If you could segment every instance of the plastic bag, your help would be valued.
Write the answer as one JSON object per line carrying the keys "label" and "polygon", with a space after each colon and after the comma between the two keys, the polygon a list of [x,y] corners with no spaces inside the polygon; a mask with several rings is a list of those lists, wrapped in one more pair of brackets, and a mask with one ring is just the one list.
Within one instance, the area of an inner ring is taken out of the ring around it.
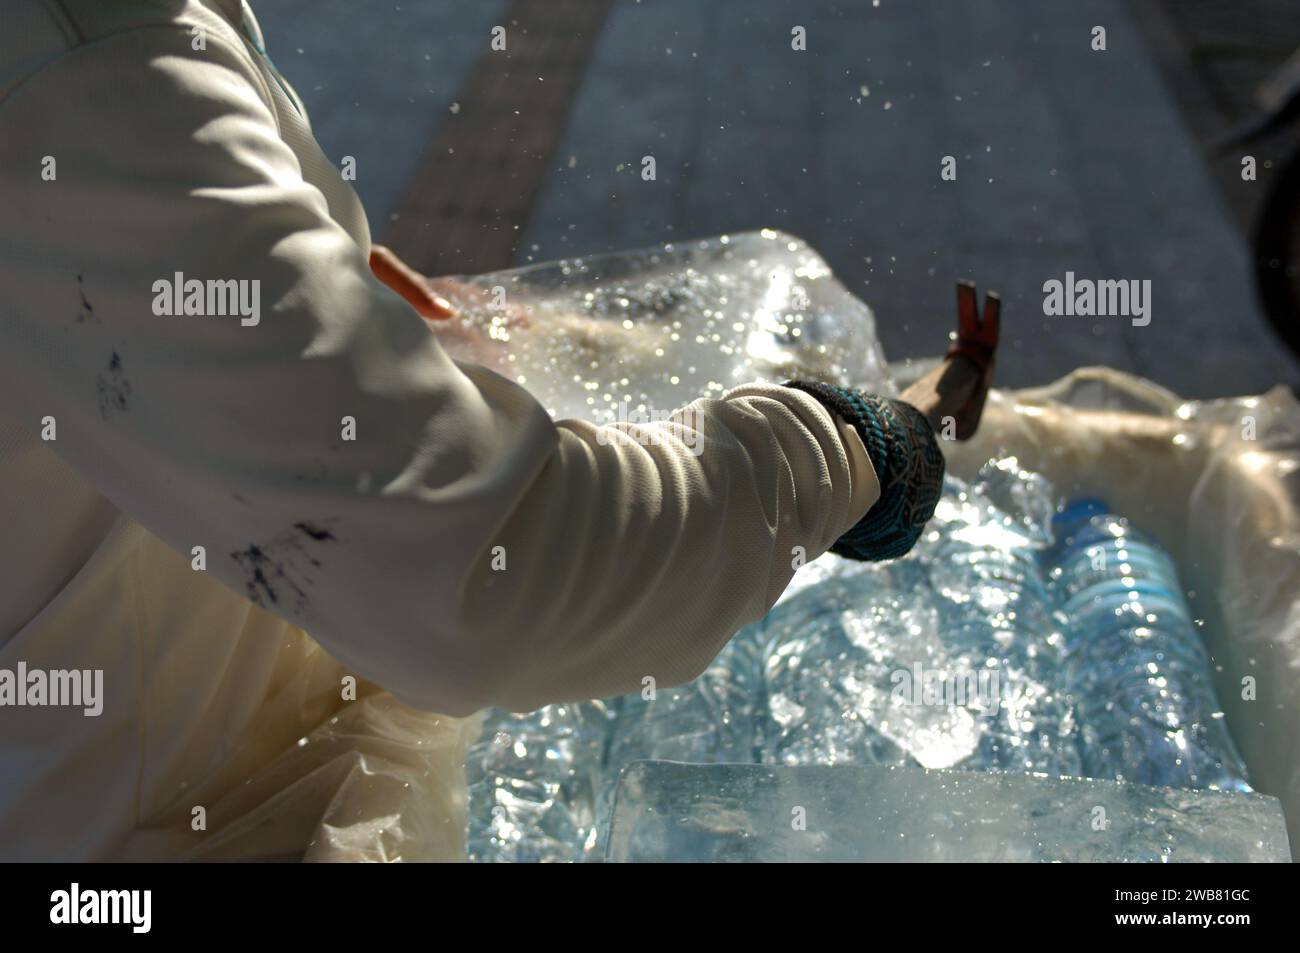
{"label": "plastic bag", "polygon": [[507,272],[454,279],[439,285],[463,316],[435,325],[445,348],[456,358],[484,365],[528,388],[556,418],[576,418],[605,423],[653,412],[670,413],[701,397],[717,397],[731,387],[756,380],[780,381],[797,377],[890,392],[893,387],[878,341],[872,311],[836,281],[825,262],[804,242],[781,232],[766,230],[607,255],[547,263]]}

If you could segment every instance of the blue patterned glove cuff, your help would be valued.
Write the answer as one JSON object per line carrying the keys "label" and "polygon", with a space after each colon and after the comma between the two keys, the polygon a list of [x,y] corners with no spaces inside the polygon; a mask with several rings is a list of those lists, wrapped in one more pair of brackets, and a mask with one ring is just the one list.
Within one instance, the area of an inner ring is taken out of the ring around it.
{"label": "blue patterned glove cuff", "polygon": [[854,426],[863,441],[881,486],[881,496],[862,519],[839,539],[829,551],[847,558],[866,561],[889,560],[905,555],[912,548],[932,515],[942,490],[945,462],[931,425],[919,410],[902,401],[864,394],[856,390],[816,382],[789,381],[784,385],[806,392]]}

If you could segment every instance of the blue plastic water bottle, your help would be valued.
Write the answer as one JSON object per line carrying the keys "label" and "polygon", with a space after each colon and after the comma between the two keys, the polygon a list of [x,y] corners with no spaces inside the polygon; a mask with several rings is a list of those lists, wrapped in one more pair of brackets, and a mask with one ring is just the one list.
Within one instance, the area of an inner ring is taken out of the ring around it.
{"label": "blue plastic water bottle", "polygon": [[1078,499],[1068,504],[1052,522],[1057,543],[1044,554],[1049,582],[1068,619],[1064,684],[1075,705],[1084,773],[1090,777],[1121,779],[1150,785],[1247,791],[1246,770],[1228,732],[1213,687],[1209,660],[1198,634],[1172,559],[1158,544],[1096,499]]}

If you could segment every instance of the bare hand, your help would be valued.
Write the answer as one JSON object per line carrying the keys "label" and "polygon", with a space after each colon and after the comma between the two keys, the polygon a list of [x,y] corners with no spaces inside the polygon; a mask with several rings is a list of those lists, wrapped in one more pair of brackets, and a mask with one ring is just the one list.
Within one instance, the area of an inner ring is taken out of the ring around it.
{"label": "bare hand", "polygon": [[369,257],[369,264],[376,277],[410,304],[423,317],[430,320],[440,320],[456,316],[456,312],[449,302],[435,291],[426,278],[410,267],[386,246],[373,245]]}

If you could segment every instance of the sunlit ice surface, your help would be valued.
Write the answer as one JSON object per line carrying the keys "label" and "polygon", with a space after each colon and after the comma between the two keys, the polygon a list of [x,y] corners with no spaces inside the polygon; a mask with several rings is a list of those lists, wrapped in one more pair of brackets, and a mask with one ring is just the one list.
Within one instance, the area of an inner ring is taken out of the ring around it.
{"label": "sunlit ice surface", "polygon": [[[526,715],[497,714],[471,755],[471,849],[480,860],[582,860],[601,856],[619,772],[638,760],[813,766],[869,766],[988,772],[1037,778],[1088,777],[1191,790],[1249,792],[1245,770],[1227,734],[1192,620],[1175,592],[1162,591],[1163,609],[1123,581],[1146,567],[1174,571],[1159,549],[1143,549],[1132,531],[1109,516],[1092,527],[1117,548],[1111,580],[1089,545],[1072,550],[1053,535],[1056,492],[1039,476],[1006,460],[990,462],[971,485],[950,478],[929,529],[909,556],[886,564],[854,563],[828,555],[803,567],[766,619],[739,632],[705,674],[688,685],[579,705],[557,706]],[[530,740],[532,759],[501,760],[516,735]],[[1085,560],[1082,567],[1069,564],[1070,552]],[[1135,611],[1144,625],[1127,625]]]}

